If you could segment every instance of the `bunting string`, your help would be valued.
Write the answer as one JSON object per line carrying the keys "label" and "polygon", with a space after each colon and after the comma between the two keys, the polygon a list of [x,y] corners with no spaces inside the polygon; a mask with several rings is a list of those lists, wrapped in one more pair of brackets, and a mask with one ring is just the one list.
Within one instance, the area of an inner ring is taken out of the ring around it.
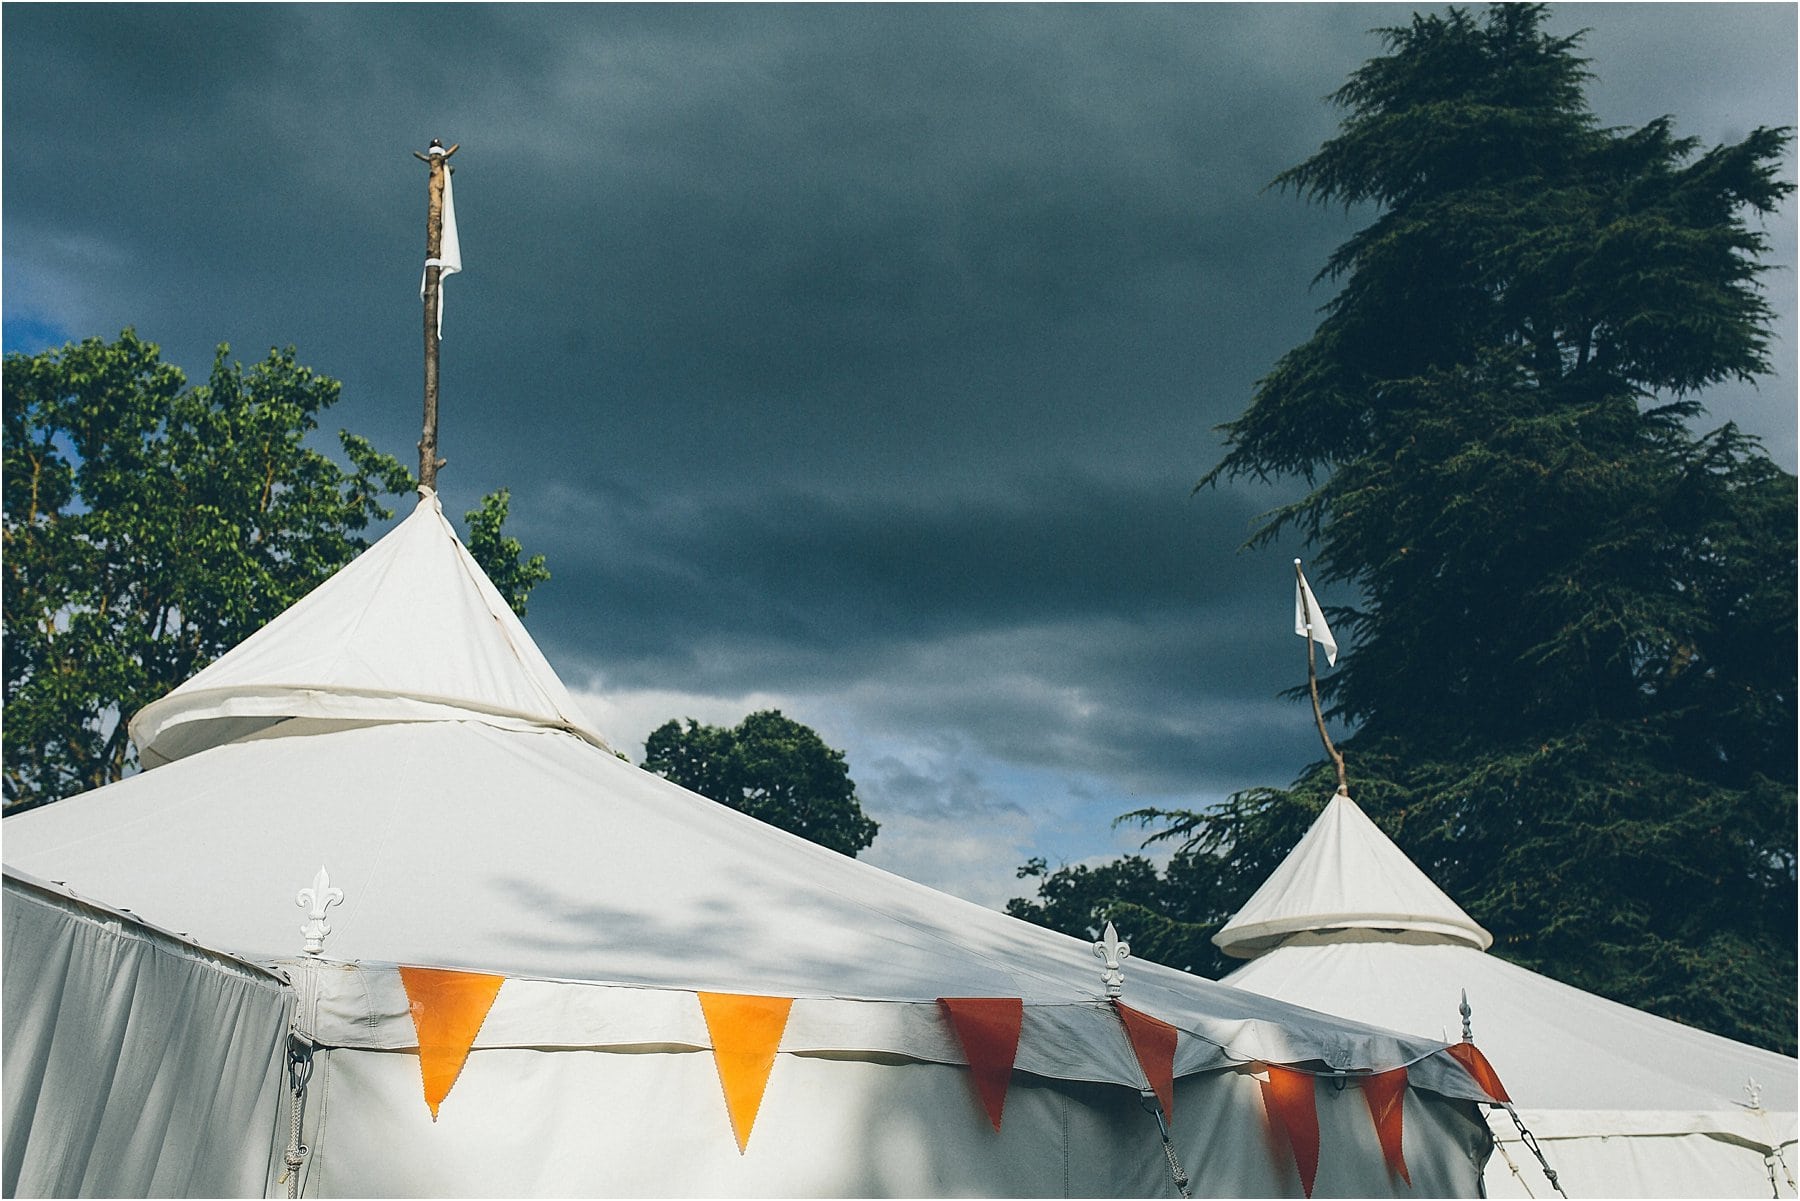
{"label": "bunting string", "polygon": [[[401,966],[398,970],[417,1037],[423,1095],[435,1123],[505,982],[502,975]],[[739,1153],[745,1155],[793,1005],[793,998],[696,992]],[[1016,997],[941,997],[937,1000],[967,1061],[976,1098],[995,1131],[999,1133],[1023,1024],[1023,999]],[[1321,1142],[1314,1075],[1291,1067],[1265,1063],[1261,1094],[1272,1138],[1291,1156],[1306,1198],[1313,1195],[1320,1160]],[[1187,1197],[1189,1181],[1176,1156],[1171,1135],[1174,1105],[1174,1061],[1180,1038],[1178,1027],[1113,999],[1111,1003],[1145,1079],[1143,1102],[1155,1118],[1177,1191]],[[1409,1071],[1403,1067],[1358,1078],[1386,1167],[1409,1186],[1413,1184],[1404,1151],[1404,1113]],[[1471,1041],[1444,1048],[1495,1103],[1506,1108],[1559,1194],[1558,1179],[1520,1119],[1492,1065]]]}

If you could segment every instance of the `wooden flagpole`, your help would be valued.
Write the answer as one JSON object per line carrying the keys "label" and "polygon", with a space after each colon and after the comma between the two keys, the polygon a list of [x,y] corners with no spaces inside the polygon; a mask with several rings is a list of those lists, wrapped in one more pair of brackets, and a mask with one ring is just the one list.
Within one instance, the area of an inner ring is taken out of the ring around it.
{"label": "wooden flagpole", "polygon": [[437,139],[433,139],[428,154],[412,153],[428,165],[427,265],[425,269],[423,313],[424,347],[424,413],[422,435],[418,447],[420,453],[419,484],[435,490],[438,470],[448,462],[438,456],[439,300],[441,269],[435,262],[441,255],[445,182],[449,159],[460,146],[455,143],[446,150]]}

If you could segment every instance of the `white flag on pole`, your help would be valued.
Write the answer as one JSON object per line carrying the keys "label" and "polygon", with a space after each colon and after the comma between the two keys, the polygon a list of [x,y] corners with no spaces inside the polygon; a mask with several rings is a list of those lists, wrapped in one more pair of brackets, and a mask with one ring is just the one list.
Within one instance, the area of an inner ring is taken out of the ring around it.
{"label": "white flag on pole", "polygon": [[[453,198],[452,177],[447,163],[445,169],[443,205],[439,257],[427,259],[421,280],[420,297],[424,300],[429,268],[434,265],[440,267],[440,285],[437,334],[440,339],[443,315],[442,281],[450,275],[462,271],[462,265]],[[433,153],[439,153],[434,146]]]}
{"label": "white flag on pole", "polygon": [[1296,560],[1295,634],[1302,636],[1309,636],[1324,648],[1329,664],[1334,666],[1338,648],[1317,601]]}

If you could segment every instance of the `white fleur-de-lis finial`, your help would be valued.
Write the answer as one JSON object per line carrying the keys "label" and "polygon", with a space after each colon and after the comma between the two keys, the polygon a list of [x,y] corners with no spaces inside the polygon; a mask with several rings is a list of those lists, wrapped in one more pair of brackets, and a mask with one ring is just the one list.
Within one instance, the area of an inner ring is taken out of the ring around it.
{"label": "white fleur-de-lis finial", "polygon": [[1472,1008],[1469,1003],[1465,988],[1461,993],[1461,1000],[1459,1006],[1459,1010],[1462,1020],[1462,1042],[1472,1042]]}
{"label": "white fleur-de-lis finial", "polygon": [[323,940],[331,933],[331,927],[326,918],[326,909],[333,904],[342,904],[345,895],[342,889],[332,886],[326,868],[322,865],[309,887],[298,890],[295,903],[308,911],[308,922],[299,929],[305,940],[304,953],[311,955],[322,955]]}
{"label": "white fleur-de-lis finial", "polygon": [[1748,1096],[1748,1107],[1752,1109],[1761,1109],[1760,1103],[1763,1087],[1753,1076],[1746,1079],[1745,1090]]}
{"label": "white fleur-de-lis finial", "polygon": [[1094,944],[1094,955],[1103,961],[1102,981],[1109,999],[1116,999],[1122,994],[1123,978],[1122,963],[1130,954],[1129,944],[1120,940],[1113,923],[1109,920],[1105,925],[1103,938]]}

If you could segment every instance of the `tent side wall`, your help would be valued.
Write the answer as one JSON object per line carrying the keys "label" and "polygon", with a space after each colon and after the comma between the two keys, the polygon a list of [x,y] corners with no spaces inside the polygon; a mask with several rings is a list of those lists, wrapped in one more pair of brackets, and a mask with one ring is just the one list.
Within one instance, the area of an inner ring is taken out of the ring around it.
{"label": "tent side wall", "polygon": [[[305,1195],[882,1196],[1175,1196],[1155,1119],[1131,1088],[1013,1074],[999,1132],[988,1122],[964,1066],[785,1053],[777,1055],[745,1152],[734,1141],[712,1054],[705,1051],[629,1053],[577,1049],[479,1048],[472,1052],[434,1122],[422,1098],[419,1060],[409,1052],[334,1048],[318,1052],[307,1109]],[[1385,1167],[1360,1089],[1337,1089],[1326,1079],[1315,1088],[1321,1141],[1315,1196],[1473,1196],[1490,1144],[1474,1104],[1409,1090],[1403,1119],[1411,1189]],[[1256,1074],[1228,1069],[1179,1079],[1173,1126],[1176,1151],[1199,1196],[1299,1196],[1301,1191],[1292,1153],[1270,1136]]]}
{"label": "tent side wall", "polygon": [[[1791,1130],[1785,1137],[1775,1132],[1776,1118],[1771,1114],[1767,1146],[1752,1146],[1722,1135],[1683,1130],[1654,1134],[1593,1133],[1562,1135],[1544,1133],[1569,1115],[1520,1109],[1521,1117],[1571,1196],[1594,1198],[1795,1197],[1795,1144]],[[1488,1196],[1497,1198],[1546,1197],[1550,1187],[1532,1153],[1503,1112],[1489,1115],[1497,1145],[1484,1176]],[[1691,1115],[1690,1127],[1716,1126],[1704,1115]]]}
{"label": "tent side wall", "polygon": [[274,1176],[284,1139],[284,1053],[293,1000],[281,980],[260,969],[201,949],[125,916],[9,875],[4,881],[3,1004],[4,1193],[8,1196],[262,1196]]}

